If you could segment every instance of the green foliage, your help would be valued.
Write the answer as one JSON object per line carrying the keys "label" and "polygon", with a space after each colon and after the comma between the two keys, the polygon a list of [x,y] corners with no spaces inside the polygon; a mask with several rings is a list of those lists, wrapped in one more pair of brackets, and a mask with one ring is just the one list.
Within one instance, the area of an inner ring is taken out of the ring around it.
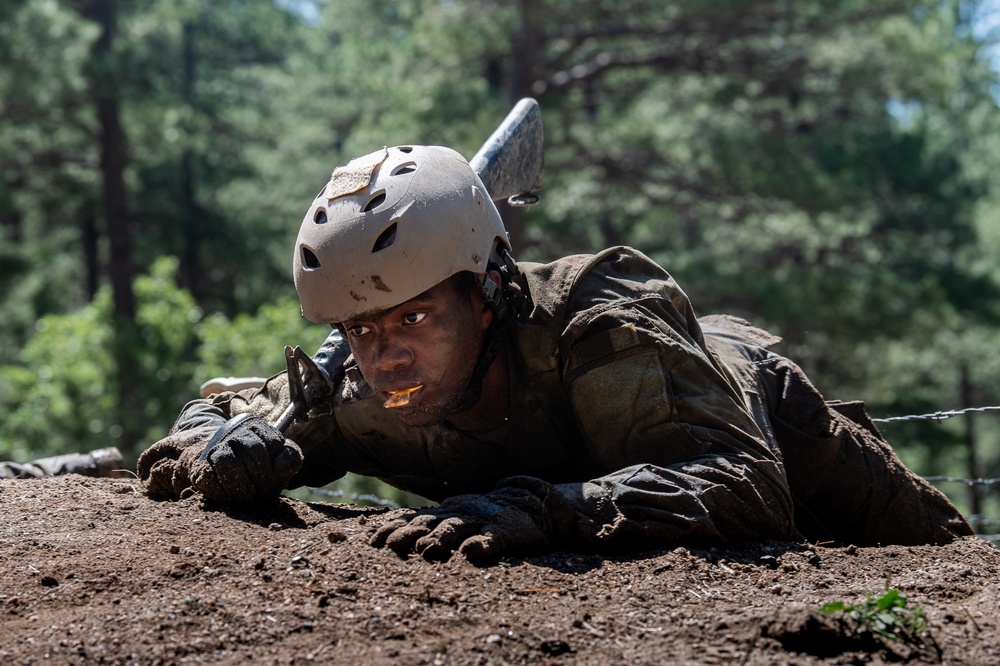
{"label": "green foliage", "polygon": [[298,307],[289,301],[262,308],[257,317],[247,313],[230,320],[219,313],[205,318],[189,292],[176,286],[178,260],[166,257],[154,263],[149,272],[136,280],[138,338],[136,345],[139,385],[135,387],[138,412],[127,414],[123,423],[116,409],[115,335],[109,289],[102,289],[90,304],[72,313],[47,315],[38,321],[35,333],[13,362],[0,365],[0,408],[7,416],[0,438],[0,454],[16,460],[116,445],[127,427],[145,434],[136,450],[122,451],[131,457],[166,433],[183,404],[196,396],[200,384],[214,376],[240,374],[272,374],[284,369],[283,344],[300,344],[310,351],[320,346],[325,332],[295,316]]}
{"label": "green foliage", "polygon": [[108,391],[108,382],[114,371],[110,348],[110,293],[104,289],[89,306],[77,312],[64,315],[47,315],[37,322],[35,335],[19,354],[19,364],[0,367],[3,409],[7,416],[0,440],[4,454],[16,460],[25,460],[37,453],[59,453],[76,451],[81,445],[85,448],[99,448],[87,445],[106,442],[109,430],[113,427],[114,393]]}
{"label": "green foliage", "polygon": [[[114,329],[109,288],[103,288],[89,305],[73,313],[45,315],[36,324],[36,333],[22,349],[16,363],[0,367],[4,390],[0,398],[9,417],[0,438],[0,449],[17,460],[41,453],[59,453],[98,448],[121,437],[125,424],[119,422],[115,407]],[[192,325],[201,314],[188,294],[178,291],[172,282],[177,262],[165,258],[153,266],[150,275],[137,280],[137,320],[141,342],[138,356],[143,413],[131,415],[137,425],[162,432],[164,422],[176,411],[177,397],[185,387],[192,361],[184,360],[192,341]]]}
{"label": "green foliage", "polygon": [[825,604],[820,608],[821,612],[828,613],[842,612],[853,625],[856,633],[869,632],[891,640],[902,640],[913,643],[919,642],[919,634],[923,632],[927,625],[927,620],[922,605],[907,606],[907,599],[898,590],[887,586],[885,593],[877,597],[869,592],[864,601],[854,604],[848,604],[842,601],[838,601]]}
{"label": "green foliage", "polygon": [[329,333],[329,329],[310,323],[301,316],[298,301],[293,298],[284,298],[263,306],[255,313],[241,313],[231,319],[220,313],[215,313],[202,320],[198,329],[201,343],[198,349],[198,375],[204,378],[219,376],[270,376],[286,369],[282,351],[284,345],[301,345],[309,354],[318,349]]}
{"label": "green foliage", "polygon": [[[223,3],[159,2],[126,17],[122,38],[127,70],[126,125],[135,156],[130,166],[137,200],[141,205],[144,228],[136,249],[140,263],[150,262],[163,253],[177,256],[181,262],[180,284],[192,292],[204,308],[236,314],[291,293],[287,270],[289,231],[302,215],[299,206],[290,206],[277,187],[261,186],[269,181],[268,165],[281,130],[276,104],[292,81],[280,76],[288,67],[288,54],[301,37],[302,24],[275,3],[262,0],[235,0]],[[244,270],[252,256],[255,270]]]}
{"label": "green foliage", "polygon": [[80,220],[92,220],[95,182],[92,165],[96,162],[94,147],[88,136],[92,115],[82,110],[86,102],[84,62],[97,32],[93,26],[70,12],[64,12],[56,0],[23,0],[4,4],[0,14],[0,118],[0,312],[0,362],[8,361],[34,331],[36,319],[48,313],[62,311],[86,300],[84,270],[80,257]]}

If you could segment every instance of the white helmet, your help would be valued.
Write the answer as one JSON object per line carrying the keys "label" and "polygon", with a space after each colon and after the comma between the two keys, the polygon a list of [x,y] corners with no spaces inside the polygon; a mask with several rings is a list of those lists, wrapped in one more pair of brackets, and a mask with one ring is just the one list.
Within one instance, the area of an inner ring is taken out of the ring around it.
{"label": "white helmet", "polygon": [[301,225],[294,251],[294,280],[304,316],[317,323],[340,323],[366,312],[394,307],[416,296],[462,270],[484,275],[490,262],[505,265],[500,253],[512,249],[500,216],[478,175],[461,155],[448,148],[432,146],[396,146],[362,156],[334,170],[331,179],[311,205]]}

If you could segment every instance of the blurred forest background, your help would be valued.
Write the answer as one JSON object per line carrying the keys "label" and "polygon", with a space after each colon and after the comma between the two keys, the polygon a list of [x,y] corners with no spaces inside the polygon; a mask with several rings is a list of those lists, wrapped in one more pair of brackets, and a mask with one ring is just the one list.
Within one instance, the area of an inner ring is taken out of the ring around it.
{"label": "blurred forest background", "polygon": [[[864,399],[875,418],[1000,404],[1000,115],[991,4],[962,0],[313,0],[4,0],[0,10],[0,456],[15,460],[115,445],[134,463],[136,454],[161,436],[202,381],[217,375],[268,375],[284,369],[283,344],[317,348],[327,331],[300,318],[291,278],[291,250],[301,217],[333,167],[386,144],[448,144],[470,158],[520,96],[539,99],[546,129],[546,172],[542,204],[528,211],[503,209],[519,260],[544,260],[619,244],[631,244],[661,262],[687,290],[699,312],[737,313],[785,338],[781,351],[800,361],[828,398]],[[951,495],[983,534],[1000,532],[995,476],[1000,478],[1000,415],[977,412],[951,419],[892,422],[880,426],[907,463]]]}

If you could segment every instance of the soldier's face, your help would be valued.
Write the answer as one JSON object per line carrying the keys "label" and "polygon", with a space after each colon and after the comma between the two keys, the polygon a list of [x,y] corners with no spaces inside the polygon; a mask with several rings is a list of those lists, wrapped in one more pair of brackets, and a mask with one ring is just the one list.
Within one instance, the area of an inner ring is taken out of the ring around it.
{"label": "soldier's face", "polygon": [[[392,309],[368,313],[343,323],[352,352],[365,379],[383,401],[406,403],[390,408],[405,424],[417,426],[441,423],[461,405],[493,313],[485,303],[478,289],[470,289],[468,293],[459,293],[451,281],[446,281]],[[414,388],[405,401],[401,397],[404,392]]]}

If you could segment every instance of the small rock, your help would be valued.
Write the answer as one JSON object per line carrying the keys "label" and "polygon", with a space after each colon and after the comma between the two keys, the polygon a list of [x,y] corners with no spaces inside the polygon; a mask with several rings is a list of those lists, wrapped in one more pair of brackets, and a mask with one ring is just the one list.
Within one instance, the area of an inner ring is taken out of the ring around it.
{"label": "small rock", "polygon": [[542,652],[549,656],[557,656],[571,651],[569,644],[562,640],[555,639],[542,642],[539,648]]}

